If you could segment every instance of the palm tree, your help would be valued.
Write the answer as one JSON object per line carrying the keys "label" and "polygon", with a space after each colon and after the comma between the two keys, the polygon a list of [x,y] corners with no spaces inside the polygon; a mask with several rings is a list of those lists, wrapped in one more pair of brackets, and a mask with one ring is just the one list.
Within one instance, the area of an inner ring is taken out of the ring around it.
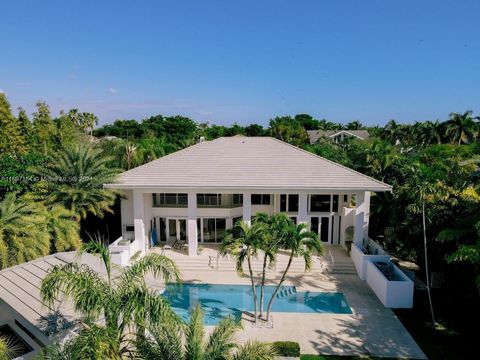
{"label": "palm tree", "polygon": [[44,256],[48,254],[50,249],[50,238],[46,229],[44,219],[45,213],[40,212],[40,207],[36,204],[17,197],[16,193],[8,193],[2,202],[0,202],[0,269],[12,265],[33,259],[39,256]]}
{"label": "palm tree", "polygon": [[[142,335],[142,330],[153,324],[160,322],[178,322],[178,318],[164,299],[148,287],[145,281],[145,274],[150,274],[167,282],[180,280],[179,273],[173,261],[166,257],[158,254],[149,254],[134,263],[129,267],[114,272],[111,265],[109,250],[99,236],[82,247],[82,252],[88,252],[98,255],[106,272],[106,279],[88,266],[74,262],[67,264],[54,266],[49,272],[42,282],[41,293],[43,301],[52,308],[55,301],[61,297],[65,299],[71,299],[74,309],[85,317],[87,327],[79,341],[87,341],[94,354],[101,348],[105,348],[107,344],[118,356],[112,358],[120,358],[126,351],[130,351],[129,338],[126,334],[128,329],[134,326],[138,334]],[[100,318],[104,318],[105,326],[96,326],[93,322]],[[98,340],[94,333],[98,333],[103,336],[102,341]],[[71,342],[72,349],[77,349],[79,344]]]}
{"label": "palm tree", "polygon": [[85,144],[80,144],[75,146],[68,146],[48,156],[46,165],[35,167],[32,171],[44,181],[47,187],[47,194],[45,198],[47,205],[61,204],[67,209],[71,211],[78,220],[86,218],[88,213],[101,217],[106,211],[111,212],[111,206],[116,198],[117,192],[111,189],[104,189],[103,184],[112,182],[118,173],[118,169],[108,167],[109,158],[103,156],[101,150],[97,149]]}
{"label": "palm tree", "polygon": [[432,144],[440,144],[441,142],[442,134],[441,129],[441,125],[438,120],[434,122],[428,121],[418,123],[418,130],[417,128],[418,133],[417,136],[422,144],[422,145],[426,146]]}
{"label": "palm tree", "polygon": [[260,245],[260,248],[263,253],[262,273],[260,285],[260,299],[259,303],[260,311],[259,317],[263,319],[264,305],[264,297],[265,289],[266,271],[267,265],[272,266],[275,262],[282,236],[282,232],[286,227],[288,218],[282,215],[278,215],[278,214],[270,216],[265,213],[257,213],[254,221],[264,224],[266,231],[263,232],[263,239]]}
{"label": "palm tree", "polygon": [[239,274],[244,275],[243,266],[246,260],[248,267],[251,283],[254,306],[254,321],[257,322],[258,313],[257,292],[252,267],[252,258],[257,257],[259,251],[261,247],[264,236],[265,228],[264,224],[255,221],[251,226],[246,221],[240,221],[235,224],[233,232],[225,238],[220,250],[223,255],[230,253],[236,258],[236,269]]}
{"label": "palm tree", "polygon": [[[444,187],[435,174],[435,170],[423,164],[416,163],[412,168],[412,175],[410,179],[411,183],[410,187],[413,192],[414,198],[419,200],[421,205],[422,223],[423,236],[424,256],[425,271],[427,292],[432,320],[432,324],[435,325],[435,319],[432,299],[431,294],[430,273],[428,259],[428,255],[426,221],[426,203],[434,201],[434,199],[443,196],[443,189]],[[416,208],[416,204],[410,207],[415,211],[419,211]]]}
{"label": "palm tree", "polygon": [[181,326],[173,325],[170,323],[158,323],[153,325],[149,330],[151,336],[140,338],[137,344],[137,351],[140,358],[148,359],[169,360],[222,360],[226,359],[239,360],[268,360],[273,359],[275,355],[275,351],[271,345],[265,343],[255,342],[250,342],[241,346],[237,345],[233,340],[235,333],[238,328],[237,324],[230,318],[224,319],[213,329],[206,342],[204,342],[204,336],[203,313],[200,306],[198,305],[192,310],[190,322]]}
{"label": "palm tree", "polygon": [[450,118],[447,123],[447,127],[446,134],[451,136],[451,142],[456,142],[460,145],[462,143],[468,143],[473,140],[477,138],[478,134],[478,129],[476,121],[479,117],[472,117],[472,111],[467,111],[462,114],[456,113],[451,113]]}
{"label": "palm tree", "polygon": [[[282,230],[280,247],[286,250],[290,251],[289,260],[280,280],[275,289],[269,301],[267,309],[267,321],[270,321],[271,308],[278,292],[285,280],[291,265],[294,256],[299,256],[303,257],[305,264],[305,271],[309,271],[311,269],[312,261],[312,256],[315,250],[319,254],[323,253],[323,248],[317,233],[308,230],[307,224],[303,223],[295,225],[291,219],[287,218],[285,228]],[[279,214],[276,216],[287,216],[283,214]]]}

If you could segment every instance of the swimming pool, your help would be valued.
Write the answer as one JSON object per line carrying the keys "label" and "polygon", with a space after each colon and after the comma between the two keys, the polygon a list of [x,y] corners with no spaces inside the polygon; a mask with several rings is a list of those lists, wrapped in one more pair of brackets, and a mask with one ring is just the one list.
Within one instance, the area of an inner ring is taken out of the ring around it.
{"label": "swimming pool", "polygon": [[[254,312],[251,286],[243,285],[194,284],[168,284],[162,295],[167,299],[175,311],[182,319],[187,320],[189,316],[189,310],[200,303],[205,315],[204,322],[208,325],[217,324],[220,319],[230,316],[240,321],[242,311]],[[272,306],[272,312],[313,313],[353,314],[345,298],[342,293],[328,292],[297,292],[294,286],[283,286],[279,292]],[[265,286],[265,307],[275,289],[275,286]]]}

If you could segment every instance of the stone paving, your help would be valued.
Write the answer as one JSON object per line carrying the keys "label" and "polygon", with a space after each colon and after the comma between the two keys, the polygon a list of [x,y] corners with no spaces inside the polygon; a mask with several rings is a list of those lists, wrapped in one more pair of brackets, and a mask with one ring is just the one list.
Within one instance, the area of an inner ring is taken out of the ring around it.
{"label": "stone paving", "polygon": [[[245,318],[242,322],[243,330],[238,333],[238,340],[257,339],[263,341],[289,340],[299,342],[303,354],[342,355],[367,355],[371,356],[416,359],[427,359],[424,354],[404,327],[391,310],[384,307],[366,283],[354,275],[343,275],[342,274],[318,273],[296,273],[289,276],[285,285],[295,285],[298,291],[340,292],[345,295],[353,314],[313,314],[291,313],[273,313],[273,328],[257,327]],[[205,267],[201,270],[182,271],[183,282],[198,283],[227,284],[249,284],[249,278],[239,276],[235,271],[219,271]],[[272,272],[267,280],[267,285],[275,284],[280,276],[280,272]],[[345,257],[346,253],[341,255],[342,250],[334,249],[341,256]]]}

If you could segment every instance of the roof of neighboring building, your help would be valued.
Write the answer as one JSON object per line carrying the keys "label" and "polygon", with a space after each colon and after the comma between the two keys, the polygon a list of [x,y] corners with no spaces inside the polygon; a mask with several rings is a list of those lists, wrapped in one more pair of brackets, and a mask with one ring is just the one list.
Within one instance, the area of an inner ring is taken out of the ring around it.
{"label": "roof of neighboring building", "polygon": [[107,187],[123,189],[142,188],[200,189],[237,190],[300,190],[391,191],[391,186],[348,168],[276,139],[268,137],[252,137],[237,136],[219,138],[212,141],[205,141],[122,173],[115,184],[106,184]]}
{"label": "roof of neighboring building", "polygon": [[106,275],[104,267],[101,262],[100,258],[90,254],[83,254],[80,256],[75,252],[65,252],[51,255],[8,268],[4,269],[0,271],[0,298],[30,323],[35,326],[47,336],[56,336],[76,325],[81,316],[74,311],[70,302],[55,302],[54,307],[51,308],[44,304],[41,298],[40,291],[42,281],[46,276],[50,268],[56,265],[62,265],[76,261],[89,266],[94,270],[101,274]]}
{"label": "roof of neighboring building", "polygon": [[310,143],[313,144],[317,142],[321,137],[334,137],[343,133],[356,137],[362,140],[368,139],[370,136],[367,130],[329,130],[325,131],[321,130],[308,130],[307,132],[309,137]]}

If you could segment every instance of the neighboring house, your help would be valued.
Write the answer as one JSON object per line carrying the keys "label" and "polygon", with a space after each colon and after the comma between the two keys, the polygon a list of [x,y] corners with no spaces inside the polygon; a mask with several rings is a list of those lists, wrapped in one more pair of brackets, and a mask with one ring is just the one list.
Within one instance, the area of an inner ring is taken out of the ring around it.
{"label": "neighboring house", "polygon": [[355,138],[361,140],[367,140],[370,136],[367,130],[330,130],[326,131],[318,130],[308,130],[307,132],[311,144],[314,144],[318,142],[320,138],[325,137],[330,138],[333,142],[337,143],[341,143],[347,138]]}
{"label": "neighboring house", "polygon": [[76,252],[68,252],[51,255],[5,269],[0,271],[0,334],[6,336],[10,339],[14,339],[22,354],[21,358],[32,359],[38,354],[42,347],[50,345],[54,341],[60,341],[73,335],[79,324],[80,315],[75,313],[70,302],[61,303],[56,302],[54,307],[50,308],[42,302],[40,293],[41,283],[51,267],[76,261],[86,264],[99,273],[106,274],[99,257],[89,254],[83,254],[79,257]]}
{"label": "neighboring house", "polygon": [[221,243],[226,233],[239,218],[249,223],[256,212],[285,213],[295,221],[309,224],[310,229],[318,233],[322,242],[330,245],[343,244],[351,239],[360,244],[368,235],[370,192],[391,191],[391,187],[384,183],[306,151],[273,138],[234,136],[203,142],[122,173],[115,183],[105,185],[106,187],[125,190],[125,197],[121,202],[122,237],[111,245],[113,260],[120,264],[127,264],[131,256],[138,252],[145,253],[152,245],[169,244],[182,244],[191,256],[196,256],[199,244]]}

